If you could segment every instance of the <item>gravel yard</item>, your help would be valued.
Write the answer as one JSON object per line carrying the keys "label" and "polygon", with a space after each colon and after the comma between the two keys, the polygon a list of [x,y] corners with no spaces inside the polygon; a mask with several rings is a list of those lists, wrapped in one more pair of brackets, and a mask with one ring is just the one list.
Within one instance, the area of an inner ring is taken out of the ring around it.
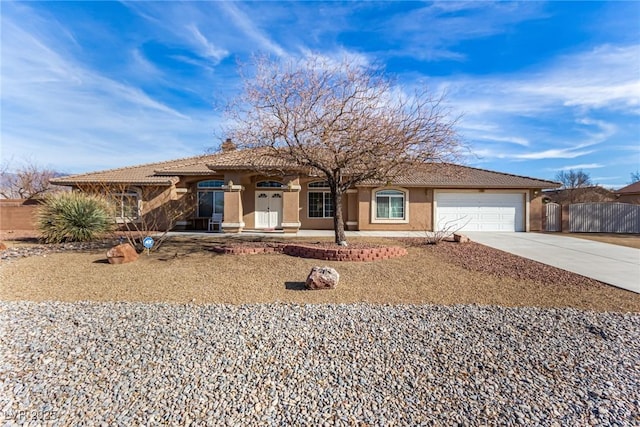
{"label": "gravel yard", "polygon": [[[35,256],[12,258],[0,262],[0,300],[63,301],[110,301],[243,304],[280,302],[301,304],[346,303],[366,302],[388,304],[472,304],[513,306],[570,307],[601,311],[640,312],[640,295],[615,288],[587,278],[473,243],[466,244],[444,243],[434,246],[415,245],[420,242],[394,239],[367,239],[369,244],[408,245],[408,256],[374,262],[330,262],[275,254],[257,255],[220,255],[209,250],[219,239],[171,239],[159,252],[143,255],[134,263],[119,265],[106,264],[105,249],[88,248],[80,251],[40,252]],[[303,284],[309,271],[316,265],[326,265],[336,268],[342,277],[336,290],[324,292],[304,291]],[[33,245],[6,251],[2,256],[13,250],[33,251]]]}
{"label": "gravel yard", "polygon": [[324,425],[556,425],[638,425],[640,421],[638,385],[640,381],[640,315],[561,309],[507,308],[470,305],[443,306],[423,305],[306,305],[272,304],[231,306],[220,305],[112,303],[2,302],[0,306],[0,406],[6,422],[52,419],[54,425],[70,425],[85,421],[123,425]]}
{"label": "gravel yard", "polygon": [[[216,255],[209,248],[217,239],[173,239],[161,250],[130,264],[107,265],[102,244],[67,247],[16,245],[3,253],[0,263],[0,409],[5,425],[33,422],[64,426],[87,422],[126,425],[453,425],[640,425],[640,295],[473,243],[426,246],[411,240],[372,241],[368,243],[407,245],[408,256],[377,262],[329,262],[278,255]],[[342,274],[339,286],[333,291],[304,291],[303,282],[312,265],[332,265]]]}

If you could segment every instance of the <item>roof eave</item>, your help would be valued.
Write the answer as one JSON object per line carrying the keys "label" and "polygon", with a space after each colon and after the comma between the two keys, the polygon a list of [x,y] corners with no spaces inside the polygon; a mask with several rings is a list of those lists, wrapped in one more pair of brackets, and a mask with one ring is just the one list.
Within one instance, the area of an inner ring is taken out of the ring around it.
{"label": "roof eave", "polygon": [[67,181],[51,180],[51,184],[55,185],[66,186],[95,185],[108,185],[121,184],[145,186],[172,186],[179,182],[179,177],[173,177],[169,180],[157,181],[126,180],[71,180]]}

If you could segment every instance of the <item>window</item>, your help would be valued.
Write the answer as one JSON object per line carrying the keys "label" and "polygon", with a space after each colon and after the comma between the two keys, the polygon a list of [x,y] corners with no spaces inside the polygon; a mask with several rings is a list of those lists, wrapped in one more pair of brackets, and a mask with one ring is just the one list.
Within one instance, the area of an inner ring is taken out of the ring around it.
{"label": "window", "polygon": [[220,189],[225,183],[221,180],[210,180],[206,181],[198,182],[198,210],[197,217],[210,217],[214,214],[224,214],[224,192]]}
{"label": "window", "polygon": [[256,184],[257,189],[258,188],[282,188],[282,184],[280,182],[274,181],[261,181]]}
{"label": "window", "polygon": [[128,190],[122,193],[114,193],[113,195],[116,212],[116,218],[126,220],[134,220],[139,218],[139,193],[134,190]]}
{"label": "window", "polygon": [[397,190],[383,190],[376,192],[376,219],[405,219],[405,193]]}
{"label": "window", "polygon": [[334,208],[328,184],[326,181],[322,182],[313,182],[308,184],[309,191],[308,196],[308,214],[309,218],[331,218],[334,214]]}

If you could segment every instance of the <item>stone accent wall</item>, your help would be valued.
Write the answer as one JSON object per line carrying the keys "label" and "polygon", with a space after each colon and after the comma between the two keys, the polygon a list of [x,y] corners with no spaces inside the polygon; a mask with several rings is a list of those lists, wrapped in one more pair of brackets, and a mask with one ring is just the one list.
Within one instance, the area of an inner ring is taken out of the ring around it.
{"label": "stone accent wall", "polygon": [[244,246],[232,247],[219,246],[211,248],[212,251],[223,254],[246,255],[272,253],[280,253],[292,256],[332,261],[348,261],[355,262],[359,261],[368,262],[381,260],[403,256],[407,254],[407,250],[401,247],[359,248],[324,248],[300,244],[274,244],[264,247],[248,247]]}

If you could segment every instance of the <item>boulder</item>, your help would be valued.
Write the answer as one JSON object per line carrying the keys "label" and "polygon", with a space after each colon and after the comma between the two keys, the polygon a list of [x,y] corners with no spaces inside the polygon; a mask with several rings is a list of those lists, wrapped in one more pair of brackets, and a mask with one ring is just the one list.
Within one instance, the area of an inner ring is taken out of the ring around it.
{"label": "boulder", "polygon": [[469,242],[471,241],[468,236],[462,234],[454,233],[453,237],[455,242],[464,243]]}
{"label": "boulder", "polygon": [[107,251],[107,258],[110,264],[121,264],[135,261],[138,259],[138,255],[136,251],[132,245],[128,243],[124,243],[113,247]]}
{"label": "boulder", "polygon": [[0,251],[3,251],[7,249],[7,247],[5,243],[1,242],[0,243]]}
{"label": "boulder", "polygon": [[334,269],[330,267],[313,267],[306,280],[305,285],[306,289],[314,290],[321,289],[331,289],[335,288],[338,283],[339,279],[339,273]]}

